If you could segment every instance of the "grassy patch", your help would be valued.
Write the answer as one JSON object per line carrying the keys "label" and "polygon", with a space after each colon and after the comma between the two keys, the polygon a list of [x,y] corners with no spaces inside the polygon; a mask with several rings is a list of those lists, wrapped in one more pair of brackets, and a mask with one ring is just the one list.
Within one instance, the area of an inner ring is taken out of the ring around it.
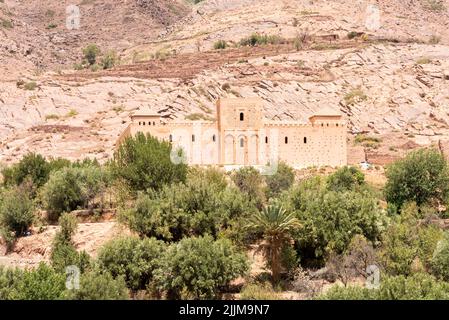
{"label": "grassy patch", "polygon": [[280,36],[276,35],[268,35],[256,33],[254,33],[248,37],[241,39],[239,43],[242,46],[255,46],[271,44],[279,44],[284,43],[287,41],[285,39]]}
{"label": "grassy patch", "polygon": [[74,117],[79,114],[78,113],[75,109],[71,109],[66,115],[66,117],[71,118],[69,117]]}
{"label": "grassy patch", "polygon": [[222,50],[227,48],[228,46],[227,42],[223,40],[219,40],[214,43],[214,49],[217,50]]}
{"label": "grassy patch", "polygon": [[430,58],[426,57],[422,57],[420,58],[416,61],[417,66],[418,65],[430,64],[433,61]]}
{"label": "grassy patch", "polygon": [[36,89],[37,85],[37,83],[33,81],[27,83],[25,83],[23,87],[25,90],[29,90],[32,91]]}
{"label": "grassy patch", "polygon": [[344,97],[344,99],[347,105],[352,105],[359,102],[367,100],[367,96],[363,91],[361,88],[356,88],[347,93]]}
{"label": "grassy patch", "polygon": [[11,29],[13,28],[13,24],[11,20],[2,18],[0,18],[0,26],[6,29]]}
{"label": "grassy patch", "polygon": [[46,115],[45,119],[48,120],[58,120],[59,118],[59,116],[55,114],[48,114],[50,115]]}
{"label": "grassy patch", "polygon": [[426,9],[433,12],[442,12],[447,10],[446,5],[445,7],[444,1],[440,0],[422,0],[422,6]]}
{"label": "grassy patch", "polygon": [[372,148],[377,149],[379,145],[382,141],[383,140],[377,137],[369,136],[368,136],[364,134],[358,134],[355,138],[354,142],[356,143],[354,144],[360,144],[364,146],[364,147],[368,147]]}

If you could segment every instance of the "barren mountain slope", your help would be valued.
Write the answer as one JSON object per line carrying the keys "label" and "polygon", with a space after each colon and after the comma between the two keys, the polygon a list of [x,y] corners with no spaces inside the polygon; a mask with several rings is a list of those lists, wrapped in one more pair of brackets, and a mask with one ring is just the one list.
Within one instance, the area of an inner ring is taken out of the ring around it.
{"label": "barren mountain slope", "polygon": [[[116,37],[112,43],[119,49],[129,47],[122,52],[122,65],[113,70],[94,73],[90,71],[32,74],[0,82],[0,161],[15,161],[28,151],[36,151],[46,155],[74,158],[89,156],[105,159],[110,155],[117,137],[127,124],[130,112],[141,107],[155,109],[167,120],[199,113],[208,118],[215,116],[215,100],[221,96],[262,97],[265,101],[266,116],[271,119],[306,119],[313,112],[325,106],[341,110],[349,121],[351,133],[367,132],[384,136],[382,143],[366,153],[380,163],[394,158],[411,148],[449,139],[449,65],[448,0],[441,8],[436,1],[378,1],[382,28],[370,31],[365,24],[368,1],[234,0],[206,0],[194,7],[189,14],[153,37],[147,37],[149,27],[141,25],[134,31],[123,31],[130,43],[117,41],[121,36],[99,30],[88,39],[107,46],[109,37]],[[252,48],[244,47],[215,51],[212,46],[219,38],[234,43],[256,31],[291,38],[303,33],[312,39],[299,49],[291,42]],[[24,21],[32,21],[32,13],[25,13],[26,5],[15,1],[15,6],[9,6]],[[137,1],[117,2],[113,10],[133,9],[135,14],[141,14]],[[34,92],[18,88],[15,82],[35,80],[38,86]],[[91,14],[106,5],[109,1],[96,1],[89,5]],[[367,33],[366,38],[346,39],[349,32]],[[359,151],[350,161],[359,161],[364,156],[362,147],[355,147]],[[150,57],[162,49],[168,56],[162,60]],[[79,43],[67,42],[66,46],[79,53]],[[7,61],[20,58],[11,55]]]}
{"label": "barren mountain slope", "polygon": [[[48,0],[7,0],[0,2],[0,21],[7,21],[8,27],[0,26],[0,53],[2,57],[0,61],[0,68],[7,68],[11,61],[28,64],[20,65],[24,69],[30,69],[41,72],[49,68],[58,69],[66,67],[71,68],[74,62],[80,61],[81,50],[87,43],[97,43],[103,50],[114,49],[119,51],[140,43],[154,39],[170,25],[184,16],[190,11],[190,7],[181,0],[127,0],[123,1],[111,0],[86,0],[74,1],[64,0],[60,1]],[[79,28],[68,29],[67,24],[77,13],[66,12],[69,5],[78,5],[79,11]]]}

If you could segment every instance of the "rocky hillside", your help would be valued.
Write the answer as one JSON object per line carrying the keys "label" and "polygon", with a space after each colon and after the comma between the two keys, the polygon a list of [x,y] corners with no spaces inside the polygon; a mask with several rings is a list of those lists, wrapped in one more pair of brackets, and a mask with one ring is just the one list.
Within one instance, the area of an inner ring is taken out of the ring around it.
{"label": "rocky hillside", "polygon": [[[73,159],[88,156],[105,159],[111,155],[115,141],[128,122],[129,113],[138,108],[150,107],[160,113],[166,120],[196,116],[211,118],[215,116],[215,100],[221,96],[262,97],[265,101],[266,116],[271,119],[306,119],[313,112],[325,106],[341,110],[348,120],[351,134],[363,133],[377,138],[352,144],[351,163],[368,157],[374,162],[383,164],[418,146],[441,143],[449,139],[449,1],[423,0],[348,1],[344,0],[205,0],[196,5],[178,0],[79,1],[83,19],[81,29],[68,32],[64,27],[66,1],[6,1],[0,4],[2,17],[12,20],[12,26],[0,27],[0,66],[4,72],[0,73],[0,160],[7,163],[16,160],[27,151],[37,151],[48,156],[65,156]],[[94,42],[104,49],[116,49],[121,55],[121,65],[111,70],[95,72],[71,70],[74,62],[79,61],[82,46]],[[237,46],[240,40],[255,32],[276,36],[276,43],[254,47]],[[215,51],[214,44],[219,40],[227,41],[229,48]],[[378,15],[380,24],[374,28],[371,21]]]}

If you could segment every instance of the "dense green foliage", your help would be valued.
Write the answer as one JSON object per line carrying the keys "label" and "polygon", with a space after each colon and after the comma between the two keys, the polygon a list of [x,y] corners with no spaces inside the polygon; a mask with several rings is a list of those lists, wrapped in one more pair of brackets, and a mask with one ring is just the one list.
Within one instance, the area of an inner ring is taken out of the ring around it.
{"label": "dense green foliage", "polygon": [[289,189],[293,185],[295,178],[295,174],[294,169],[283,162],[280,162],[276,171],[275,174],[266,176],[265,180],[267,185],[266,192],[267,198],[274,198],[280,195],[281,192]]}
{"label": "dense green foliage", "polygon": [[69,214],[65,213],[59,219],[60,230],[56,234],[53,241],[52,247],[51,258],[50,256],[51,263],[54,269],[61,272],[65,271],[66,267],[71,266],[77,266],[82,273],[89,266],[91,257],[85,252],[77,252],[73,243],[72,239],[77,227],[77,222],[75,217]]}
{"label": "dense green foliage", "polygon": [[69,212],[79,208],[87,208],[90,202],[105,186],[105,175],[100,167],[91,165],[85,166],[76,166],[66,167],[52,173],[48,181],[44,186],[42,192],[44,204],[49,213],[50,218],[56,220],[62,212]]}
{"label": "dense green foliage", "polygon": [[187,166],[183,163],[173,163],[171,159],[172,147],[170,143],[165,141],[160,142],[157,138],[139,133],[134,137],[129,137],[122,143],[117,151],[111,164],[113,172],[116,176],[125,180],[135,190],[160,189],[165,185],[170,183],[185,182],[187,171]]}
{"label": "dense green foliage", "polygon": [[440,278],[444,279],[445,281],[449,281],[449,234],[445,233],[443,238],[436,244],[434,252],[431,259],[431,265],[433,273]]}
{"label": "dense green foliage", "polygon": [[402,275],[393,277],[388,277],[381,280],[379,289],[371,289],[359,287],[346,287],[334,286],[327,292],[319,297],[319,299],[336,300],[436,300],[449,299],[449,283],[438,281],[431,275],[423,273],[417,273],[410,277],[406,277]]}
{"label": "dense green foliage", "polygon": [[414,201],[419,206],[426,203],[431,202],[445,203],[449,195],[449,168],[444,156],[435,150],[426,150],[422,149],[410,153],[407,157],[394,163],[387,168],[386,175],[388,179],[385,189],[385,194],[388,202],[394,205],[399,209],[406,201]]}
{"label": "dense green foliage", "polygon": [[147,238],[142,240],[134,237],[124,237],[115,239],[105,245],[100,251],[98,255],[98,261],[99,267],[103,270],[107,270],[115,278],[120,276],[124,277],[128,287],[134,290],[145,289],[152,280],[154,271],[159,267],[162,254],[166,250],[166,246],[163,242],[155,240],[154,238]]}
{"label": "dense green foliage", "polygon": [[393,275],[411,275],[414,271],[429,270],[433,253],[438,242],[443,236],[441,229],[430,224],[420,224],[418,217],[418,207],[413,203],[404,206],[402,215],[396,218],[394,222],[388,228],[382,238],[382,245],[379,252],[385,271]]}
{"label": "dense green foliage", "polygon": [[184,298],[207,299],[218,298],[221,289],[228,285],[230,281],[245,274],[248,269],[248,264],[245,254],[238,252],[229,240],[221,239],[216,241],[209,236],[194,238],[185,238],[177,243],[170,246],[163,258],[161,267],[155,273],[156,288],[165,292],[169,298]]}
{"label": "dense green foliage", "polygon": [[14,232],[15,236],[22,236],[26,230],[27,231],[32,224],[35,218],[34,215],[34,206],[29,194],[24,188],[15,187],[3,193],[0,205],[0,226],[8,232]]}
{"label": "dense green foliage", "polygon": [[[274,175],[262,176],[256,168],[244,168],[228,173],[218,169],[190,167],[172,160],[180,160],[182,153],[173,151],[171,144],[142,133],[123,142],[110,162],[103,166],[93,159],[73,162],[63,159],[46,159],[36,154],[28,154],[18,163],[2,170],[3,183],[0,189],[0,240],[13,250],[17,238],[40,232],[42,224],[58,221],[60,228],[54,237],[49,264],[41,264],[38,268],[26,270],[0,268],[0,299],[125,299],[130,298],[215,299],[230,291],[230,282],[244,276],[241,298],[254,299],[276,299],[282,296],[277,290],[294,290],[308,297],[316,297],[320,289],[315,280],[341,281],[345,287],[334,287],[318,299],[449,299],[449,237],[444,231],[445,222],[442,218],[448,196],[447,163],[438,152],[430,150],[416,151],[387,168],[387,186],[382,190],[366,182],[364,173],[354,167],[343,167],[326,177],[317,175],[295,182],[295,176],[306,176],[313,171],[296,171],[282,162]],[[101,247],[96,258],[76,250],[73,237],[77,227],[76,215],[92,220],[107,212],[107,202],[112,210],[117,208],[119,222],[126,224],[135,236],[122,236],[111,240]],[[249,249],[264,253],[267,272],[263,272],[254,277],[248,274],[249,265],[245,254]],[[367,266],[377,265],[381,271],[380,288],[353,287],[355,279],[368,276]],[[80,288],[71,289],[65,288],[66,270],[70,265],[80,268]],[[324,268],[313,272],[302,267]]]}
{"label": "dense green foliage", "polygon": [[378,240],[387,223],[386,213],[380,207],[377,200],[368,190],[358,191],[347,191],[339,192],[327,190],[326,181],[318,177],[303,181],[292,189],[282,200],[286,209],[295,213],[302,226],[301,231],[296,234],[297,247],[303,263],[322,264],[329,252],[341,253],[345,251],[353,236],[358,234],[364,236],[371,241]]}
{"label": "dense green foliage", "polygon": [[249,202],[235,187],[228,187],[223,177],[213,171],[208,170],[203,173],[190,174],[186,183],[175,184],[164,186],[161,190],[139,195],[134,208],[122,212],[122,219],[133,230],[142,235],[170,241],[178,241],[186,236],[202,235],[207,233],[216,237],[220,231],[227,229],[235,221],[247,217],[255,210]]}
{"label": "dense green foliage", "polygon": [[125,282],[122,277],[113,278],[111,274],[107,272],[91,271],[81,275],[79,289],[71,290],[67,290],[65,298],[73,300],[125,300],[129,299],[128,290]]}
{"label": "dense green foliage", "polygon": [[3,181],[5,185],[20,185],[28,179],[32,182],[35,187],[40,187],[45,184],[48,179],[50,172],[51,167],[49,163],[41,155],[33,153],[29,153],[22,158],[20,162],[10,167],[3,169],[2,173],[3,177]]}
{"label": "dense green foliage", "polygon": [[65,275],[55,272],[54,270],[43,263],[42,263],[34,270],[24,271],[19,269],[11,270],[0,269],[0,298],[8,300],[53,300],[62,299],[64,295],[65,285]]}
{"label": "dense green foliage", "polygon": [[256,205],[260,210],[265,202],[264,185],[264,180],[262,176],[256,168],[250,167],[243,167],[232,174],[232,180],[242,193],[246,195],[252,203]]}
{"label": "dense green foliage", "polygon": [[350,167],[346,166],[338,170],[334,173],[328,177],[327,186],[329,190],[338,192],[354,190],[359,187],[365,185],[365,178],[363,173],[358,169],[354,167]]}

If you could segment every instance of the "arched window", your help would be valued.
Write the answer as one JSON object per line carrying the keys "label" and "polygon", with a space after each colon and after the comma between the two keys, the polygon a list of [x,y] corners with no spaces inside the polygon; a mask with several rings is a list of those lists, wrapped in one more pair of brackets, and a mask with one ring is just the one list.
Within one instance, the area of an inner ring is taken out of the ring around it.
{"label": "arched window", "polygon": [[304,137],[303,142],[304,140],[304,144],[307,144],[307,137]]}
{"label": "arched window", "polygon": [[192,142],[195,142],[195,135],[192,135]]}
{"label": "arched window", "polygon": [[268,137],[266,135],[265,139],[265,143],[268,144]]}
{"label": "arched window", "polygon": [[216,136],[215,133],[212,137],[213,142],[216,142]]}
{"label": "arched window", "polygon": [[141,122],[139,122],[139,125],[141,125]]}
{"label": "arched window", "polygon": [[173,137],[170,133],[169,138],[169,142],[173,142]]}
{"label": "arched window", "polygon": [[243,148],[244,146],[244,140],[242,137],[240,140],[240,147]]}
{"label": "arched window", "polygon": [[149,121],[148,124],[149,125],[151,126],[151,121]]}
{"label": "arched window", "polygon": [[285,144],[288,144],[288,137],[285,137]]}
{"label": "arched window", "polygon": [[244,114],[242,111],[240,114],[240,121],[244,121]]}
{"label": "arched window", "polygon": [[143,125],[145,125],[146,124],[144,120]]}
{"label": "arched window", "polygon": [[337,123],[336,126],[337,127],[340,125]]}
{"label": "arched window", "polygon": [[155,122],[153,120],[153,125],[155,125]]}
{"label": "arched window", "polygon": [[321,124],[322,128],[324,125],[322,122]]}

